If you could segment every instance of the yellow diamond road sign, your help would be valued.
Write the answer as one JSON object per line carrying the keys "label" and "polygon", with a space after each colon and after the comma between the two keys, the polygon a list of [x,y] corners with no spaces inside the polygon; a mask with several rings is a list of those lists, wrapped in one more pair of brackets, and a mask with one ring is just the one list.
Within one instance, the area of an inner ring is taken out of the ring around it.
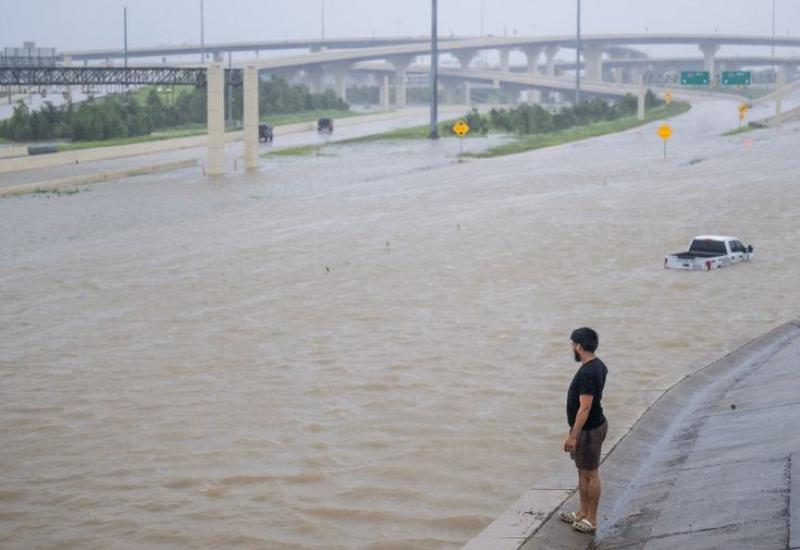
{"label": "yellow diamond road sign", "polygon": [[741,103],[738,107],[739,112],[743,114],[747,113],[747,112],[749,109],[748,105],[745,103]]}
{"label": "yellow diamond road sign", "polygon": [[468,124],[463,120],[459,120],[453,125],[452,129],[454,133],[460,137],[465,136],[469,132],[470,128]]}
{"label": "yellow diamond road sign", "polygon": [[672,91],[666,91],[663,95],[663,97],[666,103],[671,103],[673,96],[671,92]]}
{"label": "yellow diamond road sign", "polygon": [[671,137],[672,131],[671,127],[667,124],[662,124],[657,131],[658,136],[665,141]]}

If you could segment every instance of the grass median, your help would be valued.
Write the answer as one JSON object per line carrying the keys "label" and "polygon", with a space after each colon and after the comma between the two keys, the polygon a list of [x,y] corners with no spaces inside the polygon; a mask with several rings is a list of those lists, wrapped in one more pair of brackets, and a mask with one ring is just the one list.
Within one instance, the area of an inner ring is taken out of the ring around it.
{"label": "grass median", "polygon": [[277,126],[316,121],[320,118],[330,118],[336,121],[337,119],[348,118],[372,114],[376,114],[376,112],[358,112],[339,110],[317,110],[313,111],[307,111],[295,113],[278,114],[270,115],[263,115],[260,117],[262,122],[266,122],[274,127]]}
{"label": "grass median", "polygon": [[519,136],[512,142],[497,146],[481,152],[471,153],[465,153],[460,156],[475,158],[489,158],[520,153],[540,148],[554,146],[607,134],[621,132],[650,122],[675,116],[686,112],[691,108],[690,104],[683,102],[675,102],[647,110],[644,120],[639,120],[635,115],[573,127],[554,132]]}
{"label": "grass median", "polygon": [[155,132],[148,135],[135,136],[94,141],[79,141],[59,144],[58,147],[59,152],[78,150],[82,149],[106,147],[135,144],[141,143],[196,136],[206,134],[206,129],[204,125],[190,126],[192,127],[185,127],[166,129]]}
{"label": "grass median", "polygon": [[[85,149],[135,144],[203,135],[207,133],[205,124],[191,124],[177,127],[161,129],[146,135],[91,141],[79,141],[59,144],[57,149],[61,152]],[[296,113],[282,114],[262,117],[262,121],[268,121],[273,127],[277,126],[314,121],[320,118],[330,118],[337,119],[354,117],[373,113],[363,112],[365,113],[337,110],[319,110]],[[233,128],[229,128],[225,131],[237,131]]]}

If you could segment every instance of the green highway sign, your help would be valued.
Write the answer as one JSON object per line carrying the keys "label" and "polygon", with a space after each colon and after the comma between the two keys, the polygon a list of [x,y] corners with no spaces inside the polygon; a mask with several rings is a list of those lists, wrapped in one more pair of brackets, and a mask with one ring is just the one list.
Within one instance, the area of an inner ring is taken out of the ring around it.
{"label": "green highway sign", "polygon": [[708,71],[681,71],[681,85],[690,85],[707,86],[710,82],[710,75]]}
{"label": "green highway sign", "polygon": [[722,71],[722,85],[751,85],[751,73],[748,71]]}

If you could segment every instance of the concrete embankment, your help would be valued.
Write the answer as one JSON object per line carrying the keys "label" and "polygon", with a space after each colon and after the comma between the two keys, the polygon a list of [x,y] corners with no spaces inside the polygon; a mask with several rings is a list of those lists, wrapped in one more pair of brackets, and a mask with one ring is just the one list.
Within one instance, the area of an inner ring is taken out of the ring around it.
{"label": "concrete embankment", "polygon": [[32,193],[53,191],[69,189],[82,185],[146,174],[180,169],[196,165],[198,160],[191,159],[147,165],[128,169],[100,172],[69,177],[28,184],[17,185],[0,188],[0,197],[14,196]]}
{"label": "concrete embankment", "polygon": [[796,369],[800,350],[800,321],[792,321],[775,329],[677,383],[658,399],[604,459],[601,469],[603,492],[598,518],[600,526],[595,538],[579,533],[558,519],[559,510],[575,511],[579,499],[569,478],[545,480],[536,486],[464,548],[471,550],[618,549],[795,549],[800,548],[800,438],[797,434],[796,420],[800,415],[800,369]]}

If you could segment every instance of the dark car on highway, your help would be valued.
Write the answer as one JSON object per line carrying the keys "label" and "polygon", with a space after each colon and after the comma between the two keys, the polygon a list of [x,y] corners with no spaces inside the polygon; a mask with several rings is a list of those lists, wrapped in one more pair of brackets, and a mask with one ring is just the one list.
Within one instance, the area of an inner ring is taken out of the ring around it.
{"label": "dark car on highway", "polygon": [[266,123],[259,123],[258,129],[259,141],[262,141],[270,143],[273,141],[273,127]]}
{"label": "dark car on highway", "polygon": [[334,127],[333,120],[329,118],[319,118],[317,128],[319,133],[320,132],[326,131],[332,134]]}

